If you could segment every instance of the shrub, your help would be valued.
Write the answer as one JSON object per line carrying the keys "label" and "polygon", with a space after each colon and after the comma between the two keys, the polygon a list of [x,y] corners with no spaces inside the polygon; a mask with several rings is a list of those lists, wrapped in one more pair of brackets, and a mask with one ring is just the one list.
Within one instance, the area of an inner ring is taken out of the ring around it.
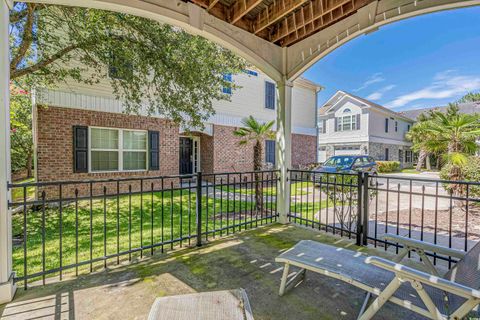
{"label": "shrub", "polygon": [[[471,156],[465,164],[461,168],[462,176],[462,180],[476,182],[480,182],[480,157],[475,156]],[[446,163],[442,168],[440,172],[440,178],[443,180],[450,180],[449,173],[451,168],[451,164]],[[475,186],[471,185],[469,188],[469,196],[480,197],[480,186]],[[448,191],[450,189],[450,185],[445,185],[445,187]],[[462,191],[465,192],[465,190]]]}
{"label": "shrub", "polygon": [[378,172],[381,173],[388,173],[398,171],[400,170],[400,162],[396,161],[376,161],[376,162],[378,166]]}

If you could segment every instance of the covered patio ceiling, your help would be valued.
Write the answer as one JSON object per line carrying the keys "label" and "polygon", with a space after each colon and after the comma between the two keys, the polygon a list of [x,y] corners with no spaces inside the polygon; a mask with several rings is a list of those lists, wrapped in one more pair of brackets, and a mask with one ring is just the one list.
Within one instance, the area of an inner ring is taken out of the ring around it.
{"label": "covered patio ceiling", "polygon": [[262,0],[192,0],[192,2],[204,8],[211,14],[218,18],[245,30],[282,47],[289,46],[339,21],[356,12],[361,8],[370,3],[378,1],[374,0]]}

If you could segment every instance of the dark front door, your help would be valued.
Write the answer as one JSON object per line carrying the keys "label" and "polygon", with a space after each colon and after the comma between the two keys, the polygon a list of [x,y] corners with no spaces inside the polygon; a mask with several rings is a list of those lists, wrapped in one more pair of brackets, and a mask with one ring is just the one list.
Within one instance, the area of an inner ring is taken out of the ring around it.
{"label": "dark front door", "polygon": [[180,170],[180,174],[191,174],[193,173],[192,152],[193,151],[192,144],[192,139],[188,138],[180,137],[180,164],[179,162]]}

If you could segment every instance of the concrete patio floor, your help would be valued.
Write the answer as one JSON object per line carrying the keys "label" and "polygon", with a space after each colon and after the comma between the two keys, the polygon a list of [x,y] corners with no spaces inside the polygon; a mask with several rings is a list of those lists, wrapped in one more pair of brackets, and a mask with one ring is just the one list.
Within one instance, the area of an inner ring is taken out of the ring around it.
{"label": "concrete patio floor", "polygon": [[[155,256],[100,272],[81,276],[77,278],[30,288],[26,291],[19,289],[14,301],[7,305],[0,306],[1,320],[22,319],[146,319],[155,297],[244,287],[248,295],[255,320],[278,319],[355,319],[364,298],[364,292],[340,281],[308,272],[305,281],[282,297],[277,295],[283,266],[274,262],[276,256],[302,239],[311,239],[338,246],[384,256],[390,254],[379,250],[355,247],[353,241],[324,233],[290,225],[273,224],[268,226],[244,232],[225,238],[213,241],[200,248],[189,248]],[[375,319],[411,319],[420,317],[388,302]]]}

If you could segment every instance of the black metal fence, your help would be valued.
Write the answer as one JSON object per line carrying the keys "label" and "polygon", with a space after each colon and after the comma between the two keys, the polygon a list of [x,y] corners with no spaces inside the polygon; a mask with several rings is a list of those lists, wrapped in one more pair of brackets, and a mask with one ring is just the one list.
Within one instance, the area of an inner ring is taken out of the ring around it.
{"label": "black metal fence", "polygon": [[278,171],[255,172],[184,175],[83,181],[70,181],[12,184],[8,185],[15,197],[9,205],[13,212],[12,222],[13,234],[13,262],[17,282],[23,282],[25,289],[30,281],[42,280],[44,284],[49,276],[63,277],[90,272],[116,264],[178,247],[194,245],[200,246],[204,241],[276,221],[278,216],[276,208],[276,186],[278,179]]}
{"label": "black metal fence", "polygon": [[[9,205],[13,212],[13,261],[17,282],[23,282],[26,289],[28,282],[40,280],[44,283],[49,276],[67,277],[94,271],[116,264],[184,246],[200,245],[205,241],[277,221],[277,171],[205,174],[101,180],[8,184],[15,197]],[[447,181],[382,175],[378,176],[342,173],[319,173],[292,169],[289,173],[290,189],[290,204],[287,217],[292,223],[355,239],[358,244],[369,244],[398,252],[401,245],[384,241],[383,237],[387,232],[466,251],[480,239],[480,183]],[[446,260],[448,266],[455,260],[451,257],[433,255],[435,263]]]}
{"label": "black metal fence", "polygon": [[[386,249],[391,245],[397,253],[400,247],[398,243],[387,242],[382,238],[385,233],[395,234],[452,248],[467,251],[480,240],[480,183],[476,182],[440,180],[393,176],[380,176],[373,178],[365,175],[365,226],[364,242],[368,241],[376,247],[380,245]],[[449,268],[456,259],[433,254],[434,264],[439,260],[446,261]]]}
{"label": "black metal fence", "polygon": [[290,170],[290,206],[288,216],[290,221],[298,224],[315,228],[343,236],[352,237],[357,239],[357,243],[360,244],[361,230],[362,225],[361,220],[360,209],[362,205],[362,179],[361,175],[344,173],[321,173],[310,171],[294,170]]}
{"label": "black metal fence", "polygon": [[[386,242],[383,237],[387,232],[452,248],[467,251],[480,239],[480,183],[476,182],[438,180],[401,176],[335,173],[317,173],[309,171],[290,170],[291,191],[291,202],[288,217],[294,223],[331,232],[342,236],[355,237],[358,244],[378,246],[397,252],[401,246],[397,243]],[[435,264],[439,260],[446,261],[449,267],[456,259],[433,254]]]}

